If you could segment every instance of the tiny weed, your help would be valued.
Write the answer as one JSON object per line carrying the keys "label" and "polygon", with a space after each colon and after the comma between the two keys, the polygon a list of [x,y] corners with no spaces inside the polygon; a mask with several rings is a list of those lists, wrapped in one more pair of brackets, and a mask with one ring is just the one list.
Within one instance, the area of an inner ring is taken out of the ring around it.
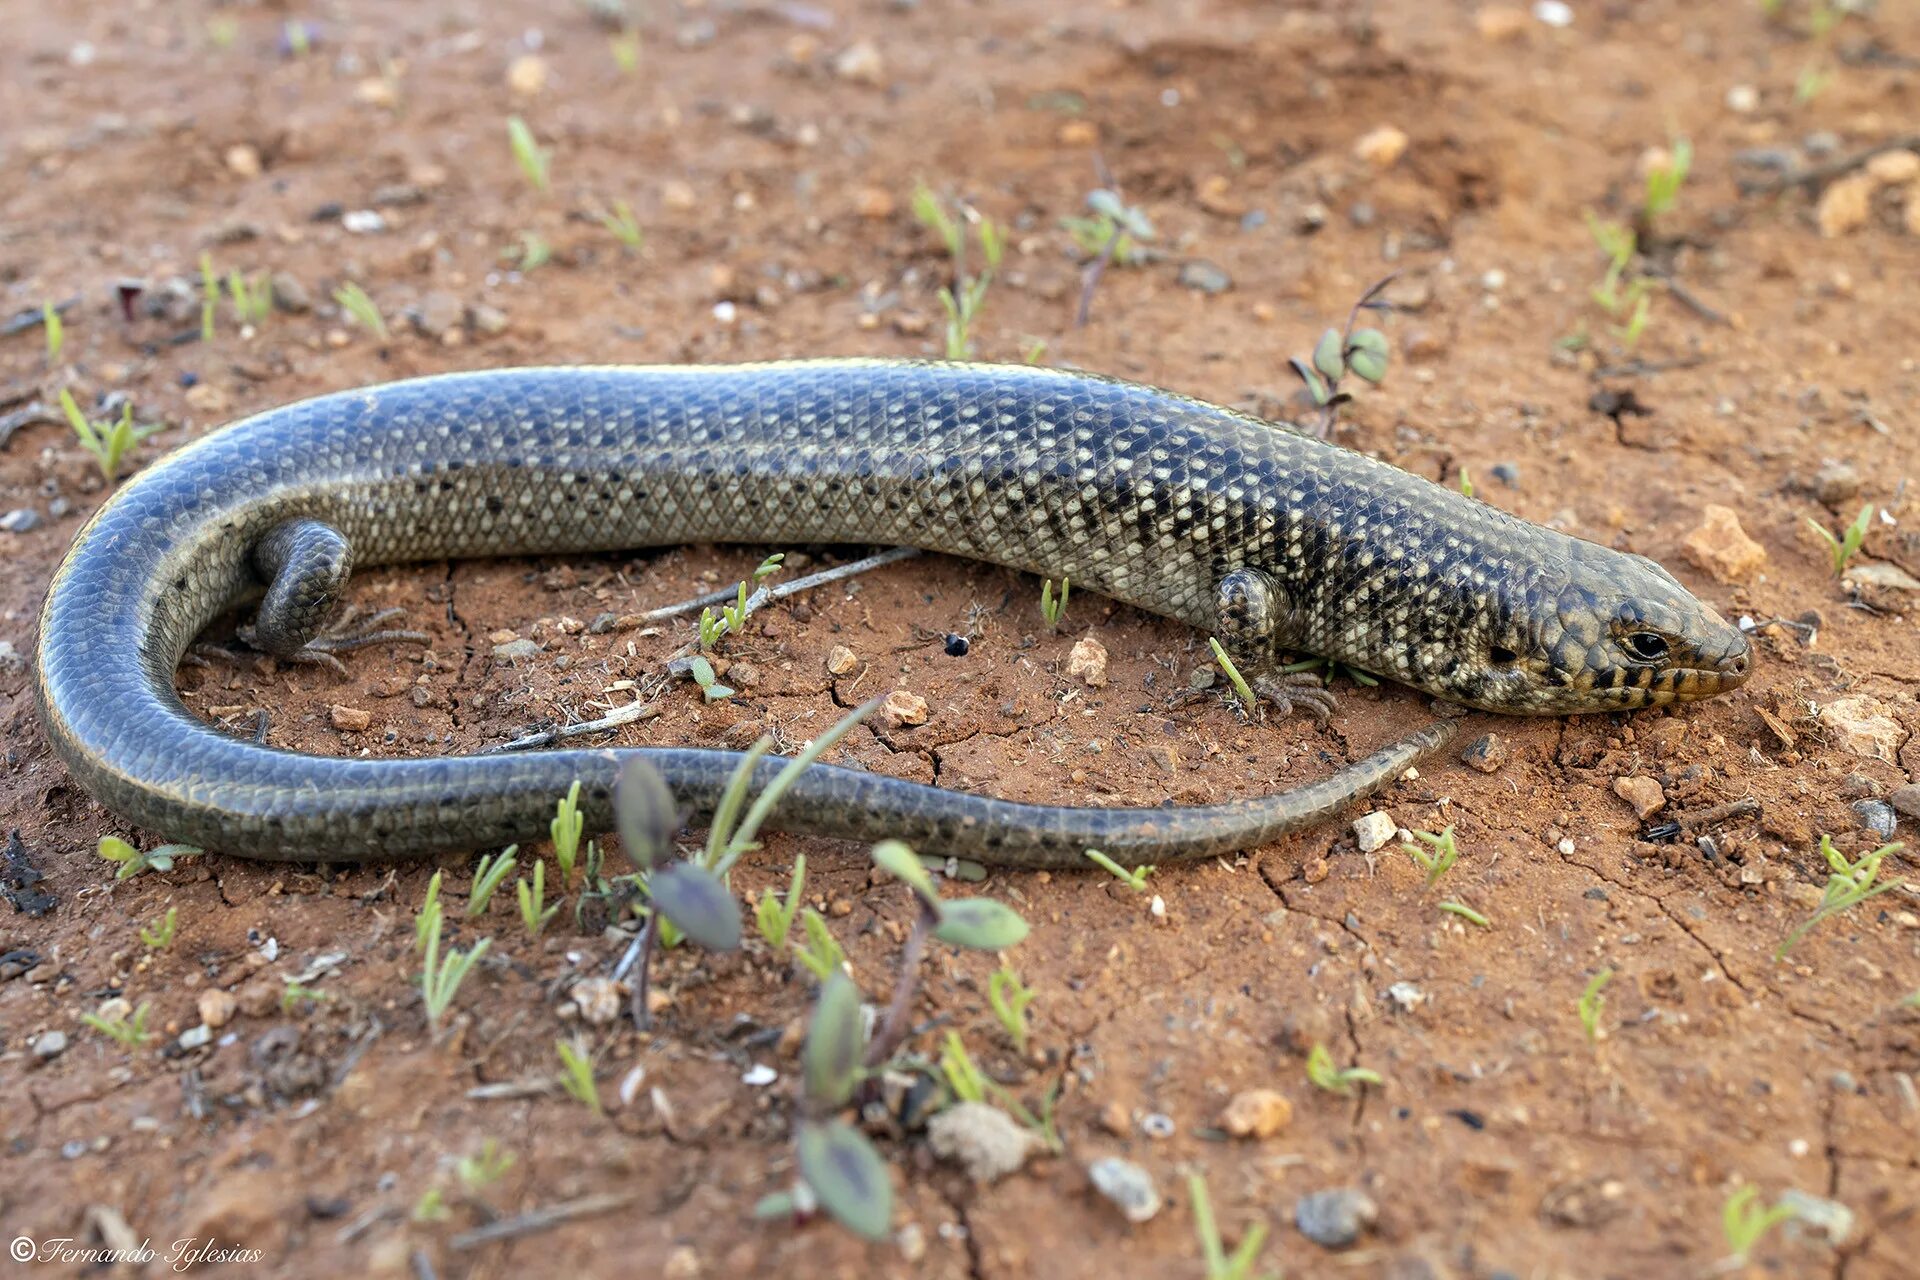
{"label": "tiny weed", "polygon": [[421,914],[425,924],[421,934],[424,963],[421,978],[422,994],[430,1027],[437,1031],[459,988],[476,963],[485,955],[491,945],[491,939],[481,938],[466,953],[450,947],[443,959],[440,952],[444,913],[440,903],[436,900]]}
{"label": "tiny weed", "polygon": [[609,39],[609,48],[616,65],[623,74],[630,75],[636,71],[642,50],[642,42],[639,30],[632,28],[627,28]]}
{"label": "tiny weed", "polygon": [[215,271],[210,254],[203,252],[199,260],[202,290],[200,338],[203,343],[209,343],[214,340],[217,308],[221,293],[221,283]]}
{"label": "tiny weed", "polygon": [[1344,330],[1326,329],[1316,344],[1310,359],[1292,358],[1289,364],[1304,383],[1310,398],[1320,411],[1318,419],[1307,426],[1312,433],[1324,439],[1331,433],[1340,407],[1354,398],[1340,387],[1348,373],[1376,386],[1384,380],[1390,363],[1390,345],[1384,333],[1375,328],[1354,328],[1362,311],[1389,312],[1393,307],[1381,297],[1396,276],[1391,274],[1370,286],[1354,304]]}
{"label": "tiny weed", "polygon": [[1681,189],[1690,171],[1693,155],[1693,149],[1690,140],[1684,137],[1675,138],[1663,162],[1650,167],[1646,176],[1642,210],[1643,224],[1650,226],[1656,218],[1670,210],[1676,203]]}
{"label": "tiny weed", "polygon": [[1774,952],[1774,960],[1779,961],[1813,929],[1826,919],[1844,912],[1873,897],[1898,887],[1897,880],[1875,885],[1883,859],[1905,848],[1902,842],[1886,844],[1862,856],[1858,861],[1850,862],[1832,846],[1830,837],[1822,834],[1819,850],[1831,870],[1821,901],[1810,918],[1792,932]]}
{"label": "tiny weed", "polygon": [[1609,966],[1602,969],[1589,981],[1577,1003],[1577,1012],[1585,1034],[1590,1043],[1597,1044],[1606,1034],[1600,1022],[1604,1009],[1605,1001],[1604,990],[1615,974]]}
{"label": "tiny weed", "polygon": [[1637,273],[1627,278],[1638,253],[1638,236],[1632,228],[1616,222],[1602,222],[1588,211],[1586,219],[1590,234],[1608,261],[1601,282],[1590,290],[1590,297],[1616,324],[1616,333],[1631,347],[1637,344],[1650,318],[1650,281]]}
{"label": "tiny weed", "polygon": [[1471,499],[1474,495],[1474,487],[1470,476],[1466,469],[1462,468],[1460,472],[1459,483],[1459,490],[1463,496]]}
{"label": "tiny weed", "polygon": [[1808,526],[1827,544],[1831,554],[1834,576],[1838,578],[1844,574],[1847,565],[1863,545],[1871,526],[1875,504],[1869,503],[1864,505],[1852,523],[1837,537],[1815,519],[1808,518]]}
{"label": "tiny weed", "polygon": [[167,948],[174,939],[177,931],[178,919],[177,907],[170,906],[164,916],[139,930],[139,937],[150,950],[161,950]]}
{"label": "tiny weed", "polygon": [[1250,686],[1217,639],[1210,637],[1209,644],[1216,661],[1227,676],[1244,711],[1250,716],[1258,706],[1258,701]]}
{"label": "tiny weed", "polygon": [[94,457],[106,481],[111,485],[117,481],[122,461],[129,449],[161,430],[161,424],[135,426],[131,402],[123,402],[119,418],[115,420],[90,420],[79,408],[70,391],[63,387],[59,394],[60,405],[81,446]]}
{"label": "tiny weed", "polygon": [[1090,849],[1084,852],[1088,859],[1107,871],[1136,892],[1144,891],[1147,887],[1147,878],[1156,868],[1151,864],[1142,865],[1131,870],[1125,868],[1101,851]]}
{"label": "tiny weed", "polygon": [[598,1117],[605,1114],[598,1090],[591,1056],[584,1044],[577,1040],[556,1040],[556,1049],[562,1064],[560,1083],[569,1096],[586,1106]]}
{"label": "tiny weed", "polygon": [[521,231],[519,245],[510,253],[519,270],[524,274],[533,272],[548,264],[552,257],[552,246],[541,234],[529,229]]}
{"label": "tiny weed", "polygon": [[[952,264],[952,282],[940,288],[939,298],[948,318],[945,334],[945,359],[966,360],[974,354],[971,333],[1004,252],[1004,233],[991,219],[964,205],[957,220],[934,192],[923,183],[916,188],[911,203],[914,216],[938,236],[947,251]],[[967,240],[963,223],[973,223],[984,267],[976,273],[969,274],[966,263]]]}
{"label": "tiny weed", "polygon": [[469,918],[476,918],[485,913],[494,893],[517,866],[517,846],[511,846],[496,855],[483,856],[476,865],[465,914]]}
{"label": "tiny weed", "polygon": [[516,163],[529,184],[538,192],[545,193],[550,189],[550,172],[551,152],[538,144],[531,129],[519,115],[508,118],[507,128],[510,145]]}
{"label": "tiny weed", "polygon": [[286,981],[279,1004],[283,1015],[291,1015],[303,1000],[316,1004],[327,1002],[333,998],[328,993],[301,983],[294,979],[290,978]]}
{"label": "tiny weed", "polygon": [[1458,916],[1483,929],[1490,929],[1492,926],[1490,921],[1484,914],[1461,902],[1451,900],[1439,904],[1439,910]]}
{"label": "tiny weed", "polygon": [[719,683],[711,662],[703,656],[695,655],[689,662],[689,672],[702,693],[703,697],[706,701],[722,700],[733,696],[736,691],[729,686]]}
{"label": "tiny weed", "polygon": [[1754,1247],[1774,1228],[1795,1215],[1791,1205],[1777,1203],[1770,1207],[1759,1204],[1759,1190],[1752,1184],[1744,1184],[1735,1190],[1724,1203],[1721,1216],[1723,1234],[1734,1257],[1743,1263]]}
{"label": "tiny weed", "polygon": [[1315,1044],[1309,1053],[1306,1065],[1306,1072],[1311,1082],[1320,1089],[1345,1096],[1351,1095],[1355,1084],[1382,1085],[1384,1080],[1378,1073],[1363,1067],[1338,1068],[1324,1045]]}
{"label": "tiny weed", "polygon": [[49,368],[58,364],[64,347],[64,324],[59,312],[49,300],[43,303],[42,315],[46,341],[47,361]]}
{"label": "tiny weed", "polygon": [[513,1153],[502,1148],[495,1139],[488,1138],[483,1141],[480,1151],[472,1155],[462,1157],[455,1165],[455,1174],[463,1189],[474,1195],[500,1180],[517,1163]]}
{"label": "tiny weed", "polygon": [[989,1003],[998,1021],[1022,1056],[1026,1054],[1030,1037],[1030,1030],[1026,1012],[1036,994],[1024,984],[1015,970],[1010,966],[1004,965],[990,976],[988,993]]}
{"label": "tiny weed", "polygon": [[943,1043],[938,1063],[941,1073],[954,1097],[959,1101],[981,1103],[987,1099],[987,1079],[966,1049],[958,1032],[949,1030]]}
{"label": "tiny weed", "polygon": [[1400,847],[1418,864],[1427,875],[1426,886],[1432,888],[1458,860],[1458,851],[1451,823],[1438,834],[1422,831],[1413,832],[1416,841],[1429,847],[1432,853],[1422,849],[1419,844],[1402,843]]}
{"label": "tiny weed", "polygon": [[795,952],[798,960],[818,980],[823,982],[835,972],[845,972],[846,955],[823,917],[811,908],[803,908],[800,918],[805,939]]}
{"label": "tiny weed", "polygon": [[176,859],[199,855],[204,850],[184,844],[165,844],[145,852],[136,849],[123,839],[111,835],[100,838],[97,849],[98,856],[117,864],[115,880],[126,880],[150,870],[165,872],[172,870]]}
{"label": "tiny weed", "polygon": [[522,878],[515,884],[521,919],[530,937],[538,937],[560,908],[561,903],[558,899],[550,906],[546,905],[545,890],[544,861],[536,859],[533,865],[532,881]]}
{"label": "tiny weed", "polygon": [[113,1040],[124,1049],[131,1050],[139,1048],[153,1038],[153,1033],[148,1030],[147,1023],[150,1012],[150,1004],[143,1001],[138,1007],[133,1009],[130,1014],[120,1013],[110,1018],[94,1013],[81,1014],[81,1022]]}
{"label": "tiny weed", "polygon": [[[1248,1227],[1236,1249],[1229,1255],[1225,1249],[1213,1212],[1205,1179],[1199,1173],[1190,1173],[1187,1180],[1196,1233],[1202,1250],[1207,1280],[1251,1280],[1253,1269],[1267,1237],[1267,1224],[1257,1221]],[[1277,1273],[1269,1273],[1269,1280],[1277,1280]]]}
{"label": "tiny weed", "polygon": [[1057,597],[1054,592],[1054,585],[1051,578],[1044,580],[1042,589],[1040,609],[1044,619],[1050,628],[1057,632],[1066,613],[1070,594],[1070,577],[1063,575]]}
{"label": "tiny weed", "polygon": [[252,325],[257,328],[265,323],[273,309],[273,292],[270,276],[260,272],[251,281],[235,269],[229,273],[226,283],[227,291],[237,319],[242,326]]}
{"label": "tiny weed", "polygon": [[629,252],[638,252],[644,245],[644,234],[630,205],[624,201],[618,201],[609,209],[603,210],[596,215],[599,222]]}
{"label": "tiny weed", "polygon": [[561,876],[560,887],[564,890],[570,888],[585,820],[579,811],[578,800],[581,788],[580,780],[572,783],[567,795],[558,803],[556,816],[550,824],[550,834]]}
{"label": "tiny weed", "polygon": [[421,907],[416,917],[416,932],[415,951],[425,952],[430,928],[442,910],[439,899],[443,881],[443,872],[435,871],[429,882]]}
{"label": "tiny weed", "polygon": [[362,327],[383,343],[390,339],[389,329],[380,310],[371,298],[359,284],[349,281],[334,291],[333,296],[336,303]]}
{"label": "tiny weed", "polygon": [[784,899],[770,889],[763,890],[756,904],[755,916],[759,934],[776,951],[784,950],[794,921],[800,912],[806,871],[805,854],[796,855],[791,882]]}

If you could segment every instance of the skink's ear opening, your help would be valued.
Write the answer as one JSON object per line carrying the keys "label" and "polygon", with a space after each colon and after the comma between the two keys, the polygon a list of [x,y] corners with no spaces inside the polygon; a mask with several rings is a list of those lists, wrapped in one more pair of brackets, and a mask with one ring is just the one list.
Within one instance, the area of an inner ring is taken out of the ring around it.
{"label": "skink's ear opening", "polygon": [[1488,659],[1491,665],[1498,667],[1509,667],[1518,662],[1518,654],[1513,650],[1498,646],[1492,646],[1488,652]]}

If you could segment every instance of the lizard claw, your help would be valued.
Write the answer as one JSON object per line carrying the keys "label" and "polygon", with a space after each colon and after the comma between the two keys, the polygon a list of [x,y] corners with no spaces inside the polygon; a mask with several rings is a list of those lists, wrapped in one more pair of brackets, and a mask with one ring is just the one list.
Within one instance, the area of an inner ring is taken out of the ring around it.
{"label": "lizard claw", "polygon": [[[363,614],[358,607],[348,604],[323,631],[294,653],[277,656],[280,661],[301,665],[318,665],[344,675],[347,669],[336,655],[383,643],[400,642],[427,644],[432,638],[425,633],[406,629],[385,628],[381,625],[403,615],[404,609],[392,607]],[[237,633],[245,643],[255,644],[252,628],[243,627]]]}
{"label": "lizard claw", "polygon": [[1302,710],[1313,716],[1317,724],[1324,726],[1337,706],[1337,699],[1315,672],[1295,672],[1286,674],[1272,673],[1259,675],[1252,680],[1251,687],[1260,699],[1273,705],[1279,715],[1284,717]]}

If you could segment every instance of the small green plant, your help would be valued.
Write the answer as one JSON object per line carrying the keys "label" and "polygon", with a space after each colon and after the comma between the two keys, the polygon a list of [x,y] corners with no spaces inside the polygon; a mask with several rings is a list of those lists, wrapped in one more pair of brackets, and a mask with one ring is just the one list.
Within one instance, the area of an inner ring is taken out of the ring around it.
{"label": "small green plant", "polygon": [[1461,468],[1459,479],[1459,491],[1464,497],[1473,498],[1475,490],[1470,475],[1465,468]]}
{"label": "small green plant", "polygon": [[785,553],[777,552],[766,557],[754,571],[750,579],[737,584],[736,599],[717,610],[709,607],[703,609],[698,624],[698,636],[701,649],[712,650],[724,635],[740,633],[756,605],[757,594],[749,596],[750,587],[757,587],[779,570],[785,558]]}
{"label": "small green plant", "polygon": [[1844,574],[1847,565],[1863,545],[1871,526],[1875,504],[1869,503],[1864,505],[1852,523],[1837,537],[1815,519],[1808,518],[1808,526],[1827,544],[1831,554],[1834,575],[1837,579]]}
{"label": "small green plant", "polygon": [[1439,904],[1440,911],[1458,916],[1483,929],[1492,928],[1491,922],[1483,913],[1459,901],[1449,900]]}
{"label": "small green plant", "polygon": [[1577,1012],[1585,1034],[1590,1043],[1596,1044],[1606,1034],[1600,1022],[1604,1010],[1605,1000],[1604,990],[1614,976],[1612,967],[1604,967],[1590,979],[1577,1003]]}
{"label": "small green plant", "polygon": [[1070,576],[1063,575],[1057,597],[1054,592],[1054,585],[1051,578],[1044,580],[1041,596],[1041,613],[1049,628],[1056,632],[1060,629],[1061,624],[1067,610],[1071,587]]}
{"label": "small green plant", "polygon": [[515,885],[521,919],[530,937],[539,937],[562,904],[558,899],[550,906],[546,905],[545,890],[544,861],[536,859],[533,864],[532,882],[522,877]]}
{"label": "small green plant", "polygon": [[524,177],[535,190],[544,194],[550,189],[550,174],[551,152],[538,144],[531,129],[519,115],[513,115],[507,121],[508,138],[515,161]]}
{"label": "small green plant", "polygon": [[706,701],[722,700],[733,696],[736,691],[731,687],[720,683],[711,662],[705,656],[695,655],[688,662],[688,671]]}
{"label": "small green plant", "polygon": [[1378,385],[1384,380],[1390,363],[1390,345],[1384,333],[1376,328],[1354,328],[1363,311],[1389,312],[1392,306],[1383,299],[1384,292],[1396,276],[1391,274],[1370,286],[1354,304],[1344,330],[1326,329],[1316,344],[1310,359],[1292,358],[1288,363],[1306,386],[1307,393],[1319,410],[1319,419],[1307,425],[1313,434],[1325,438],[1333,428],[1339,408],[1354,397],[1342,389],[1342,380],[1350,373],[1368,383]]}
{"label": "small green plant", "polygon": [[239,36],[239,25],[236,19],[229,15],[217,15],[206,19],[205,30],[209,44],[217,50],[225,51],[233,47]]}
{"label": "small green plant", "polygon": [[282,38],[289,55],[296,59],[303,59],[311,52],[313,33],[306,22],[297,20],[288,20],[283,23]]}
{"label": "small green plant", "polygon": [[149,925],[140,927],[139,937],[150,950],[161,950],[167,948],[174,939],[177,931],[178,919],[177,907],[170,906],[165,915]]}
{"label": "small green plant", "polygon": [[1750,1253],[1773,1228],[1795,1216],[1792,1205],[1777,1203],[1769,1207],[1759,1203],[1759,1190],[1751,1183],[1737,1187],[1724,1203],[1721,1218],[1723,1233],[1734,1258],[1743,1264]]}
{"label": "small green plant", "polygon": [[476,865],[465,914],[470,919],[484,914],[494,893],[517,866],[517,844],[495,855],[482,856]]}
{"label": "small green plant", "polygon": [[221,282],[214,268],[210,253],[203,252],[199,260],[202,289],[200,338],[203,343],[210,343],[215,337],[215,322],[218,304],[221,294]]}
{"label": "small green plant", "polygon": [[430,1028],[437,1031],[459,988],[473,968],[491,947],[491,938],[481,938],[466,953],[449,947],[443,959],[441,952],[444,911],[437,898],[422,912],[421,949],[425,955],[421,980],[422,994]]}
{"label": "small green plant", "polygon": [[1614,222],[1601,222],[1590,211],[1585,216],[1590,233],[1608,261],[1601,282],[1590,291],[1591,298],[1616,324],[1616,332],[1629,348],[1636,346],[1650,319],[1650,282],[1637,272],[1628,278],[1638,252],[1638,237],[1633,228]]}
{"label": "small green plant", "polygon": [[641,35],[637,29],[628,27],[609,39],[609,48],[616,65],[622,74],[631,75],[637,69],[642,49]]}
{"label": "small green plant", "polygon": [[455,1166],[456,1176],[462,1187],[470,1194],[478,1193],[500,1180],[517,1163],[513,1152],[503,1149],[495,1139],[486,1137],[477,1153],[461,1157]]}
{"label": "small green plant", "polygon": [[1814,928],[1826,919],[1844,912],[1873,897],[1898,887],[1897,880],[1875,885],[1883,859],[1905,848],[1903,842],[1885,844],[1851,862],[1833,847],[1830,837],[1822,834],[1819,851],[1831,870],[1821,900],[1809,919],[1793,931],[1774,952],[1774,960],[1779,961]]}
{"label": "small green plant", "polygon": [[519,244],[504,255],[524,274],[529,274],[547,265],[552,259],[552,246],[539,232],[524,228],[519,235]]}
{"label": "small green plant", "polygon": [[989,977],[988,1001],[998,1021],[1022,1056],[1026,1054],[1030,1037],[1027,1010],[1036,994],[1024,984],[1015,970],[1010,965],[1004,965]]}
{"label": "small green plant", "polygon": [[988,1079],[967,1050],[958,1032],[949,1030],[943,1043],[938,1063],[941,1074],[955,1099],[962,1102],[984,1103],[987,1099]]}
{"label": "small green plant", "polygon": [[1127,869],[1099,850],[1090,849],[1085,851],[1085,856],[1096,865],[1104,869],[1136,892],[1144,891],[1147,887],[1147,877],[1157,869],[1153,864],[1142,865],[1131,870]]}
{"label": "small green plant", "polygon": [[843,972],[846,964],[845,954],[824,918],[812,908],[805,908],[800,915],[804,940],[796,952],[796,958],[818,981],[824,981],[836,972]]}
{"label": "small green plant", "polygon": [[1351,1095],[1354,1084],[1382,1085],[1384,1080],[1378,1073],[1363,1067],[1338,1068],[1324,1045],[1316,1043],[1309,1052],[1306,1067],[1307,1076],[1315,1086],[1323,1090],[1342,1095]]}
{"label": "small green plant", "polygon": [[1110,265],[1123,267],[1135,264],[1141,258],[1140,243],[1154,239],[1154,229],[1149,218],[1140,207],[1126,205],[1115,190],[1101,188],[1090,192],[1085,199],[1090,215],[1063,217],[1061,223],[1081,251],[1090,258],[1104,258]]}
{"label": "small green plant", "polygon": [[257,274],[251,281],[235,269],[227,277],[227,291],[239,323],[243,326],[251,325],[257,328],[265,323],[273,310],[273,291],[270,277],[264,273]]}
{"label": "small green plant", "polygon": [[81,1014],[82,1023],[113,1040],[124,1049],[131,1050],[139,1048],[154,1037],[147,1027],[151,1004],[143,1001],[137,1008],[132,1009],[130,1014],[117,1011],[111,1018],[95,1013]]}
{"label": "small green plant", "polygon": [[[859,1083],[869,1074],[865,1065],[870,1055],[862,1017],[859,989],[844,974],[836,973],[824,981],[809,1026],[803,1053],[802,1117],[797,1129],[795,1149],[800,1176],[816,1201],[841,1225],[868,1240],[884,1240],[890,1227],[892,1195],[885,1162],[862,1133],[833,1114],[848,1106]],[[792,1217],[796,1205],[791,1195],[778,1207]],[[762,1215],[772,1206],[763,1202]]]}
{"label": "small green plant", "polygon": [[117,482],[122,461],[129,450],[161,429],[161,424],[135,426],[131,402],[123,402],[120,417],[115,420],[90,420],[79,408],[70,391],[63,387],[59,393],[60,406],[83,448],[94,457],[108,485]]}
{"label": "small green plant", "polygon": [[1674,139],[1668,152],[1662,161],[1649,167],[1646,176],[1641,212],[1643,225],[1650,227],[1655,219],[1670,210],[1676,203],[1681,189],[1691,169],[1693,150],[1690,140],[1684,137]]}
{"label": "small green plant", "polygon": [[58,364],[64,347],[64,324],[60,314],[51,301],[43,302],[42,317],[46,340],[47,362],[50,368]]}
{"label": "small green plant", "polygon": [[165,844],[143,853],[123,839],[112,836],[104,836],[99,840],[97,850],[99,856],[117,865],[115,880],[126,880],[150,870],[164,872],[173,870],[175,859],[199,855],[204,851],[196,847],[182,844]]}
{"label": "small green plant", "polygon": [[389,329],[377,305],[359,284],[349,281],[333,292],[334,301],[361,326],[383,343],[389,340]]}
{"label": "small green plant", "polygon": [[443,882],[443,873],[436,870],[429,881],[422,905],[416,916],[415,951],[425,953],[430,929],[441,913],[440,894]]}
{"label": "small green plant", "polygon": [[550,824],[550,835],[557,863],[561,872],[561,886],[563,890],[570,888],[585,820],[577,805],[582,783],[576,779],[571,785],[567,795],[558,803],[556,815]]}
{"label": "small green plant", "polygon": [[291,1015],[303,1001],[319,1004],[333,999],[327,992],[306,985],[290,977],[286,982],[279,1002],[282,1015]]}
{"label": "small green plant", "polygon": [[805,854],[796,855],[792,879],[784,899],[770,889],[763,891],[757,901],[755,911],[756,924],[761,937],[776,951],[784,951],[794,921],[800,912],[806,869]]}
{"label": "small green plant", "polygon": [[[945,246],[952,264],[952,281],[940,289],[939,298],[946,314],[945,357],[949,360],[966,360],[974,354],[971,333],[1004,252],[1004,236],[997,223],[969,208],[962,208],[962,218],[956,219],[929,187],[922,183],[916,187],[911,203],[915,218],[934,232]],[[966,268],[967,243],[964,222],[973,222],[984,267],[971,275]]]}
{"label": "small green plant", "polygon": [[644,245],[644,234],[630,205],[624,201],[617,201],[611,208],[600,211],[596,216],[602,227],[615,237],[628,252],[638,252]]}
{"label": "small green plant", "polygon": [[585,1045],[577,1040],[556,1040],[556,1049],[562,1064],[560,1083],[567,1094],[590,1109],[597,1117],[605,1114],[598,1090],[591,1056]]}
{"label": "small green plant", "polygon": [[[1422,831],[1412,832],[1418,844],[1402,843],[1400,847],[1427,874],[1426,886],[1432,888],[1458,860],[1458,854],[1453,825],[1450,824],[1438,834]],[[1432,852],[1421,848],[1420,843],[1427,846]]]}
{"label": "small green plant", "polygon": [[[1256,1262],[1267,1238],[1267,1224],[1257,1221],[1248,1227],[1235,1250],[1230,1255],[1226,1251],[1213,1213],[1206,1181],[1199,1173],[1189,1173],[1187,1183],[1196,1231],[1202,1251],[1207,1280],[1250,1280]],[[1268,1273],[1270,1280],[1278,1280],[1278,1273]]]}
{"label": "small green plant", "polygon": [[1209,637],[1209,645],[1216,661],[1228,678],[1245,712],[1251,715],[1258,706],[1258,701],[1252,689],[1217,638]]}

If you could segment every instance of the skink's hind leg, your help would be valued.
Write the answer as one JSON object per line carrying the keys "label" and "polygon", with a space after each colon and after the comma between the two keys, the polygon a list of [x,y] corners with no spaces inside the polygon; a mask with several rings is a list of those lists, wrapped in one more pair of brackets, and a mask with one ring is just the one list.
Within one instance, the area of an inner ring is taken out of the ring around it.
{"label": "skink's hind leg", "polygon": [[382,627],[404,611],[394,607],[363,615],[351,606],[341,607],[341,598],[352,567],[352,551],[347,539],[338,530],[318,520],[296,519],[273,528],[253,549],[254,566],[269,585],[252,627],[241,631],[242,640],[285,661],[321,665],[344,672],[336,654],[380,643],[400,641],[426,643],[430,638],[421,632]]}
{"label": "skink's hind leg", "polygon": [[1270,575],[1257,569],[1241,568],[1224,575],[1216,591],[1216,637],[1257,696],[1285,716],[1303,709],[1324,725],[1337,703],[1318,677],[1309,673],[1282,673],[1275,669],[1279,650],[1287,639],[1291,610],[1284,588]]}

